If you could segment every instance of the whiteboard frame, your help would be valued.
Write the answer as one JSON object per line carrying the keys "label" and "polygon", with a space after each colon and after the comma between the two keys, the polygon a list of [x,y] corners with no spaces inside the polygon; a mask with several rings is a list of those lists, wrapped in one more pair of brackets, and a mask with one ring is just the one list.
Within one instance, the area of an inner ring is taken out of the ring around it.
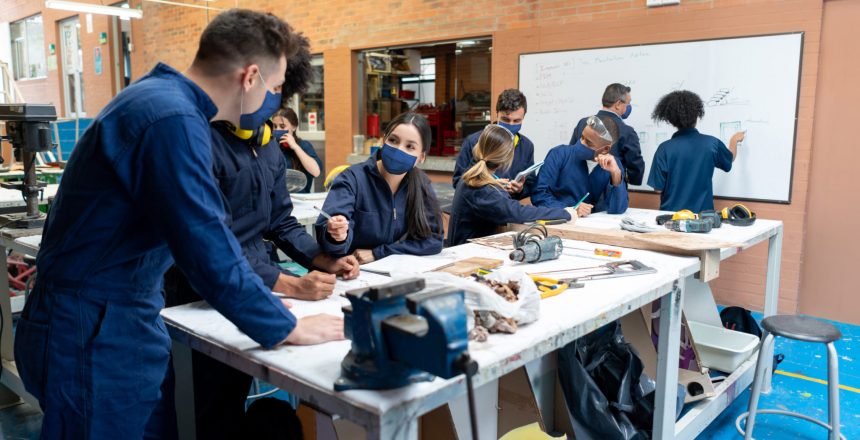
{"label": "whiteboard frame", "polygon": [[[521,74],[520,68],[524,56],[530,55],[574,52],[585,50],[627,48],[672,44],[727,40],[792,35],[800,35],[800,42],[798,64],[798,76],[795,107],[794,128],[791,156],[791,164],[788,196],[787,200],[781,200],[716,196],[713,199],[743,201],[790,205],[792,202],[797,140],[799,104],[801,95],[800,91],[803,68],[805,40],[805,31],[791,31],[787,32],[736,36],[716,38],[709,38],[686,40],[679,40],[638,44],[607,46],[579,47],[574,49],[524,52],[519,54],[517,66],[518,68],[517,89],[520,90]],[[629,192],[648,194],[660,194],[655,190],[632,189],[628,188]],[[573,132],[573,126],[570,131]]]}

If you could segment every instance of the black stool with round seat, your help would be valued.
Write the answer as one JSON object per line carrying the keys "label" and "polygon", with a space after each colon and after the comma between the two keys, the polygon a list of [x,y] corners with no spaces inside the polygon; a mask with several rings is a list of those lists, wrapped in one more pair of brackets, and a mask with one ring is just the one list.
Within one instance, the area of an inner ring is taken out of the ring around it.
{"label": "black stool with round seat", "polygon": [[[833,343],[842,338],[841,332],[830,323],[810,317],[795,315],[774,315],[763,319],[762,326],[765,331],[759,351],[758,359],[747,413],[740,415],[736,421],[736,428],[747,440],[751,440],[757,413],[766,414],[777,414],[795,417],[815,423],[829,430],[829,440],[836,440],[842,437],[839,432],[839,402],[838,357]],[[775,335],[801,341],[826,344],[828,368],[828,399],[829,425],[806,415],[782,410],[757,410],[765,367],[763,358],[773,346]],[[741,428],[741,420],[747,419],[745,430]]]}

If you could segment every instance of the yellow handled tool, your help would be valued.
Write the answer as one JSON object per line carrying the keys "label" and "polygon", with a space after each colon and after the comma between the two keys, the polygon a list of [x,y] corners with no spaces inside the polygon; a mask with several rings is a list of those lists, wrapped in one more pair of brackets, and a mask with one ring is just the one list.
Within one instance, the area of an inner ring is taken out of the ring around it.
{"label": "yellow handled tool", "polygon": [[541,294],[541,299],[545,299],[559,294],[567,290],[568,284],[559,282],[558,280],[546,277],[536,276],[531,276],[531,278],[536,284]]}

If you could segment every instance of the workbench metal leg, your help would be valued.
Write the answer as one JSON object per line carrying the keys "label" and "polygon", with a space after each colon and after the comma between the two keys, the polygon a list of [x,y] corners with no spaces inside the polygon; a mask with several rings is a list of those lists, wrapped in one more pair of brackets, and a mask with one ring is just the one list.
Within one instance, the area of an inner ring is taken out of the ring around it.
{"label": "workbench metal leg", "polygon": [[[494,440],[498,438],[499,397],[499,379],[493,379],[474,389],[475,396],[476,414],[479,440]],[[459,397],[450,401],[449,405],[457,435],[460,440],[472,440],[468,401],[467,395],[463,394]]]}
{"label": "workbench metal leg", "polygon": [[661,298],[659,326],[658,357],[656,388],[655,409],[653,427],[653,438],[658,439],[674,439],[680,344],[680,336],[682,316],[683,294],[685,279],[676,281],[672,291]]}
{"label": "workbench metal leg", "polygon": [[[0,351],[2,351],[2,360],[14,361],[13,346],[12,323],[11,303],[10,290],[8,278],[4,266],[4,273],[0,282],[0,307],[2,315],[2,340],[0,340]],[[0,245],[0,256],[5,258],[7,250],[5,246]]]}
{"label": "workbench metal leg", "polygon": [[[765,291],[764,316],[768,317],[776,314],[778,310],[778,303],[780,279],[781,255],[783,236],[783,226],[780,224],[775,235],[769,238],[768,247],[768,254],[767,269]],[[773,344],[771,344],[762,358],[766,365],[765,371],[762,384],[762,392],[766,394],[771,392],[771,384],[773,364]]]}
{"label": "workbench metal leg", "polygon": [[[12,325],[11,299],[8,278],[8,274],[4,273],[0,282],[0,314],[2,314],[2,338],[0,338],[0,351],[2,353],[1,359],[10,363],[14,361]],[[16,403],[20,401],[19,396],[5,386],[0,385],[0,407],[4,407]],[[0,245],[0,255],[5,258],[7,247]],[[0,374],[8,375],[12,375],[13,371],[2,371]],[[0,368],[3,368],[2,363],[0,363]]]}
{"label": "workbench metal leg", "polygon": [[180,342],[172,340],[172,361],[174,370],[175,382],[175,404],[177,415],[177,424],[179,439],[186,440],[192,440],[196,438],[195,411],[192,365],[192,349]]}

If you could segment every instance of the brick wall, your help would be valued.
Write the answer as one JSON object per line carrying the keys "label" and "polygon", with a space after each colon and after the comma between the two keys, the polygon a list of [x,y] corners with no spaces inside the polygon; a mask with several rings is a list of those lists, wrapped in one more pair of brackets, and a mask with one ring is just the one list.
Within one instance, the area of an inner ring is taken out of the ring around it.
{"label": "brick wall", "polygon": [[[792,201],[790,205],[750,203],[762,218],[782,219],[785,223],[781,284],[780,311],[797,311],[804,236],[813,234],[805,231],[813,116],[815,102],[822,9],[822,0],[684,0],[680,6],[645,8],[645,0],[511,0],[503,3],[495,0],[424,0],[348,1],[294,0],[289,2],[266,0],[245,0],[241,6],[275,13],[309,36],[315,52],[324,54],[327,123],[326,144],[326,168],[341,164],[352,148],[352,135],[359,132],[356,92],[356,51],[369,48],[493,35],[492,88],[493,98],[504,88],[517,87],[519,53],[800,31],[805,32]],[[143,3],[144,20],[134,22],[133,31],[136,49],[133,55],[133,70],[135,79],[162,60],[182,70],[192,61],[198,36],[215,12],[150,3]],[[721,278],[713,284],[719,302],[761,309],[766,248],[761,245],[723,264]],[[27,3],[42,2],[0,1],[0,19],[11,20],[26,16]],[[636,193],[631,198],[632,206],[657,207],[656,196]],[[56,71],[40,86],[57,90]],[[46,27],[46,44],[53,41],[55,29]],[[88,107],[103,101],[88,98]],[[437,64],[437,69],[454,68],[450,65]],[[717,201],[720,206],[731,201]]]}
{"label": "brick wall", "polygon": [[[107,104],[114,94],[114,84],[113,80],[114,68],[110,27],[111,18],[103,15],[92,15],[92,33],[87,32],[86,14],[82,14],[45,8],[43,1],[23,0],[0,0],[0,21],[13,22],[40,13],[42,14],[44,33],[44,50],[46,61],[50,55],[48,46],[54,43],[57,69],[47,71],[47,78],[17,81],[18,85],[27,102],[38,103],[50,103],[56,106],[59,115],[65,117],[63,91],[60,79],[63,71],[62,60],[62,46],[59,33],[59,22],[77,16],[81,25],[80,42],[82,51],[83,67],[84,112],[90,117],[94,116]],[[102,59],[102,72],[99,76],[95,73],[94,50],[97,46],[101,49]],[[100,44],[99,37],[103,31],[108,34],[108,43]],[[96,0],[89,0],[90,3],[101,3]]]}

